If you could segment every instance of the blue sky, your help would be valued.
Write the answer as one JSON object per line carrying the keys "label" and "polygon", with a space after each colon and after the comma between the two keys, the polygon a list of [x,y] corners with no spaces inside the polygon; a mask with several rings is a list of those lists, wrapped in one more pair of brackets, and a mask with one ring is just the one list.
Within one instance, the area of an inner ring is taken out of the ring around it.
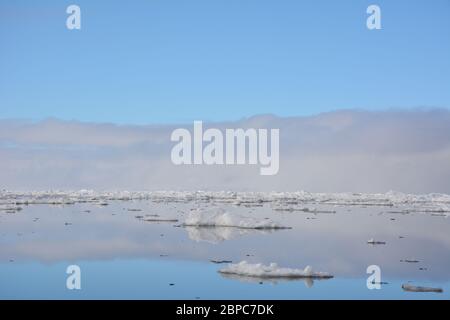
{"label": "blue sky", "polygon": [[[345,108],[359,108],[373,110],[392,108],[433,107],[450,108],[450,0],[384,1],[212,0],[84,1],[0,1],[0,118],[24,118],[36,120],[52,117],[97,122],[131,123],[136,124],[182,122],[195,120],[231,120],[256,114],[271,113],[283,116],[308,115]],[[366,7],[375,2],[382,10],[382,31],[369,31],[366,27]],[[82,30],[66,30],[66,6],[78,3],[82,12]]]}

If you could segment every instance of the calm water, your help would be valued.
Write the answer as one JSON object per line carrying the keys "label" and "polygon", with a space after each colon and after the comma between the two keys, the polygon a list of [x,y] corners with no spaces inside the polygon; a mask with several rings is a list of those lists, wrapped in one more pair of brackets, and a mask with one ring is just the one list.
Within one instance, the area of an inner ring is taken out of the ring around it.
{"label": "calm water", "polygon": [[[203,203],[155,203],[151,201],[109,201],[109,205],[78,204],[65,206],[35,205],[24,206],[22,211],[14,213],[0,212],[0,299],[39,298],[77,299],[82,298],[169,299],[327,299],[450,299],[450,219],[443,216],[419,213],[402,214],[389,212],[386,207],[332,206],[313,206],[319,210],[336,211],[336,213],[276,212],[268,205],[247,208],[229,205],[220,205],[228,211],[260,219],[269,218],[293,229],[272,232],[226,228],[188,228],[179,226],[192,208],[202,207],[214,210],[214,206]],[[265,263],[276,262],[282,267],[303,268],[309,264],[315,270],[332,273],[336,278],[325,280],[274,280],[224,276],[216,272],[225,265],[211,263],[211,259]],[[66,267],[72,263],[81,267],[81,290],[66,290]],[[368,290],[366,284],[368,265],[377,265],[381,267],[383,284],[381,290]],[[443,288],[444,293],[418,293],[402,291],[401,284],[407,283]],[[178,222],[148,222],[135,216],[142,216],[146,219],[177,219]],[[369,238],[386,242],[385,246],[366,244]],[[417,260],[416,264],[400,260]]]}

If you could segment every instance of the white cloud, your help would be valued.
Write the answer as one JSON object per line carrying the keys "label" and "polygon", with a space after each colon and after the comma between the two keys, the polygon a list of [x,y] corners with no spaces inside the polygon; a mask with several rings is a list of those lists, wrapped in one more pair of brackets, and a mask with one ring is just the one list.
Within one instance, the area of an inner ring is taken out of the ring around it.
{"label": "white cloud", "polygon": [[[259,176],[259,166],[174,166],[170,159],[171,144],[169,135],[176,126],[129,126],[48,120],[37,123],[13,120],[0,120],[0,187],[10,189],[71,189],[86,188],[114,190],[119,189],[147,190],[169,189],[300,190],[331,192],[347,191],[368,192],[384,192],[390,190],[418,193],[441,192],[450,194],[450,111],[439,109],[419,109],[405,111],[393,110],[381,112],[354,111],[350,110],[333,112],[310,117],[280,118],[268,115],[258,116],[232,123],[215,123],[210,125],[220,128],[255,127],[280,128],[280,170],[277,176]],[[183,126],[192,131],[192,123]]]}

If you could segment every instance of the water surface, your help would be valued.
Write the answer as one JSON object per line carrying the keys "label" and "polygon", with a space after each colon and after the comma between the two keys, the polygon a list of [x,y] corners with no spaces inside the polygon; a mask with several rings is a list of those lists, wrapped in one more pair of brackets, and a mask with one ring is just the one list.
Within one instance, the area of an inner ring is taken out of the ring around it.
{"label": "water surface", "polygon": [[[448,299],[450,290],[450,221],[445,215],[414,212],[401,212],[385,206],[314,205],[315,212],[274,210],[273,205],[266,203],[249,206],[191,201],[182,202],[142,200],[125,201],[111,200],[106,203],[77,203],[66,205],[33,204],[21,206],[22,210],[15,212],[0,211],[0,298],[5,299],[94,299],[331,299]],[[276,261],[281,267],[302,268],[310,264],[314,270],[328,272],[334,275],[333,280],[301,280],[263,279],[222,275],[217,271],[225,265],[213,263],[209,260],[226,260],[268,264]],[[293,228],[286,230],[247,230],[232,228],[210,228],[184,227],[180,224],[193,209],[214,211],[220,207],[230,213],[262,220],[267,218]],[[73,264],[80,265],[82,290],[67,290],[66,285],[66,267]],[[378,265],[381,269],[383,283],[380,290],[369,290],[366,285],[368,265]],[[411,282],[416,285],[444,288],[444,293],[416,293],[403,291],[400,285]],[[366,244],[370,238],[386,242],[383,246]],[[179,221],[144,221],[159,219]]]}

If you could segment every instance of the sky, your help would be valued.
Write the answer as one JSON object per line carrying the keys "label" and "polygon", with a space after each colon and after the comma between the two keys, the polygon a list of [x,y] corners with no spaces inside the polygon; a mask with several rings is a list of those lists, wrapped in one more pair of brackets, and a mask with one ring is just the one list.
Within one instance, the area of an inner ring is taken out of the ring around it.
{"label": "sky", "polygon": [[[17,119],[42,120],[47,118],[121,124],[153,124],[184,123],[195,120],[212,121],[236,120],[258,114],[273,114],[286,117],[315,115],[323,112],[345,109],[386,110],[390,108],[450,107],[450,0],[347,1],[247,0],[209,0],[87,1],[78,0],[68,1],[10,1],[0,0],[0,119]],[[66,7],[75,3],[81,7],[81,30],[67,30],[66,25]],[[372,3],[381,7],[382,30],[366,29],[367,8]]]}
{"label": "sky", "polygon": [[[219,0],[75,1],[10,1],[0,0],[0,187],[17,190],[44,189],[125,189],[138,190],[179,189],[287,191],[302,190],[324,192],[386,192],[392,190],[415,193],[450,192],[450,0],[380,1]],[[220,128],[252,127],[280,129],[280,171],[276,176],[259,176],[259,166],[175,166],[170,159],[171,150],[170,133],[176,128],[190,126],[195,119]],[[373,3],[381,8],[381,31],[366,28],[367,7]],[[71,3],[81,7],[81,30],[68,30],[66,9]]]}

